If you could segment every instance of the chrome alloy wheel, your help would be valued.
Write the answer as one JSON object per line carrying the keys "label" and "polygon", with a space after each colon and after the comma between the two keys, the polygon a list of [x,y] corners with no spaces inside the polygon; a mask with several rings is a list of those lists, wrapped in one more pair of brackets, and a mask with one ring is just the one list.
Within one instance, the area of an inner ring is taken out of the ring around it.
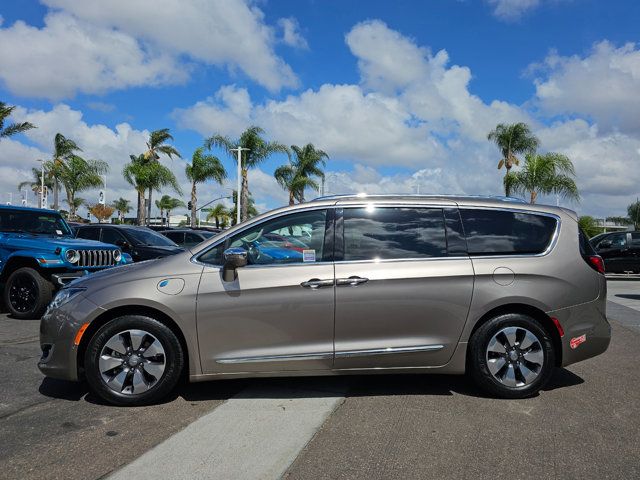
{"label": "chrome alloy wheel", "polygon": [[489,341],[486,352],[487,367],[494,378],[507,387],[521,387],[531,384],[541,373],[545,358],[541,342],[533,333],[523,327],[506,327],[497,332]]}
{"label": "chrome alloy wheel", "polygon": [[143,330],[132,330],[121,332],[111,337],[102,349],[99,361],[99,368],[103,380],[107,386],[115,392],[130,395],[142,393],[153,387],[160,379],[164,372],[166,364],[165,350],[159,340],[151,334]]}

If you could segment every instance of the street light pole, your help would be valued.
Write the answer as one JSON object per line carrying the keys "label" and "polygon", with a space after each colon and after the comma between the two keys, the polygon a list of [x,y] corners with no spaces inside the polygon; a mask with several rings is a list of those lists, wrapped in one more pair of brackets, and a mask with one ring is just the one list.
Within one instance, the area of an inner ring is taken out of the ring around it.
{"label": "street light pole", "polygon": [[249,148],[244,148],[239,146],[231,151],[237,151],[237,185],[236,218],[236,224],[239,224],[241,216],[240,214],[241,206],[241,176],[242,172],[241,155],[242,151],[249,151]]}
{"label": "street light pole", "polygon": [[41,165],[41,178],[40,199],[40,208],[46,208],[45,202],[44,199],[44,169],[45,163],[43,159],[40,159]]}

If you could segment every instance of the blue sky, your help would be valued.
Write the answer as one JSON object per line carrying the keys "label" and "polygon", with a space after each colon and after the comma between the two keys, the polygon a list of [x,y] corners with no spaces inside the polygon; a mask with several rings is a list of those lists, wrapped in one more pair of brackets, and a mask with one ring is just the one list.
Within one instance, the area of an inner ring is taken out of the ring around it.
{"label": "blue sky", "polygon": [[[0,99],[17,107],[15,118],[38,124],[38,131],[0,142],[0,195],[17,194],[15,185],[26,177],[36,158],[49,156],[53,136],[58,130],[77,141],[90,156],[107,160],[111,165],[109,196],[135,197],[119,174],[129,154],[143,150],[146,131],[169,126],[184,157],[188,158],[208,134],[221,133],[234,137],[252,122],[264,127],[269,137],[290,144],[312,142],[330,154],[328,188],[332,192],[344,191],[500,194],[501,174],[495,168],[499,152],[484,138],[497,122],[527,121],[542,141],[541,149],[564,152],[575,162],[583,198],[580,204],[566,204],[586,214],[619,216],[639,193],[640,122],[636,113],[640,102],[640,52],[637,44],[640,3],[633,1],[561,0],[303,1],[123,1],[28,0],[0,5]],[[273,168],[287,160],[277,156],[252,173],[249,183],[261,209],[275,207],[287,199],[272,178]],[[216,197],[225,187],[209,185],[202,189],[202,199]],[[226,164],[233,184],[233,161],[216,152]],[[182,162],[171,163],[185,186]],[[91,201],[95,191],[81,195]]]}

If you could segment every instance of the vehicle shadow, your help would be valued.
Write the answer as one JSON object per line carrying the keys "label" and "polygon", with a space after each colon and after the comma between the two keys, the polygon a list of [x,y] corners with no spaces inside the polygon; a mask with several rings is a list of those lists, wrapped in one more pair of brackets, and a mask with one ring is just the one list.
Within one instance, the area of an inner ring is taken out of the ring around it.
{"label": "vehicle shadow", "polygon": [[[371,375],[261,378],[247,379],[233,379],[194,383],[183,382],[172,394],[159,403],[169,403],[180,397],[187,402],[196,402],[216,400],[226,400],[232,397],[244,399],[275,399],[372,396],[400,396],[415,395],[426,396],[461,395],[479,398],[491,398],[477,388],[467,376],[460,375],[412,374],[379,374]],[[87,384],[45,378],[39,388],[40,393],[46,396],[71,401],[84,401],[101,405],[108,405],[87,391]],[[566,388],[585,383],[581,377],[566,369],[562,368],[555,370],[544,391]]]}
{"label": "vehicle shadow", "polygon": [[636,300],[640,300],[640,294],[615,294],[615,296],[620,298]]}

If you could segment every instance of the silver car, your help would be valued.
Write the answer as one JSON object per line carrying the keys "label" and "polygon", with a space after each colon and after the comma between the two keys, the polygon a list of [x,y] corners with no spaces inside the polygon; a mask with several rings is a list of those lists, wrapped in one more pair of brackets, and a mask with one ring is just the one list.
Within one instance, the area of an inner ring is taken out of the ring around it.
{"label": "silver car", "polygon": [[161,259],[110,269],[76,281],[59,292],[41,320],[41,371],[47,376],[75,381],[85,377],[92,392],[110,403],[125,405],[150,404],[169,394],[183,375],[193,382],[240,377],[396,373],[467,373],[490,395],[515,399],[533,395],[546,385],[555,367],[566,366],[604,352],[610,343],[610,327],[605,316],[606,284],[602,262],[579,229],[574,212],[556,207],[532,205],[501,198],[430,196],[337,196],[271,211],[217,235],[189,251]]}

